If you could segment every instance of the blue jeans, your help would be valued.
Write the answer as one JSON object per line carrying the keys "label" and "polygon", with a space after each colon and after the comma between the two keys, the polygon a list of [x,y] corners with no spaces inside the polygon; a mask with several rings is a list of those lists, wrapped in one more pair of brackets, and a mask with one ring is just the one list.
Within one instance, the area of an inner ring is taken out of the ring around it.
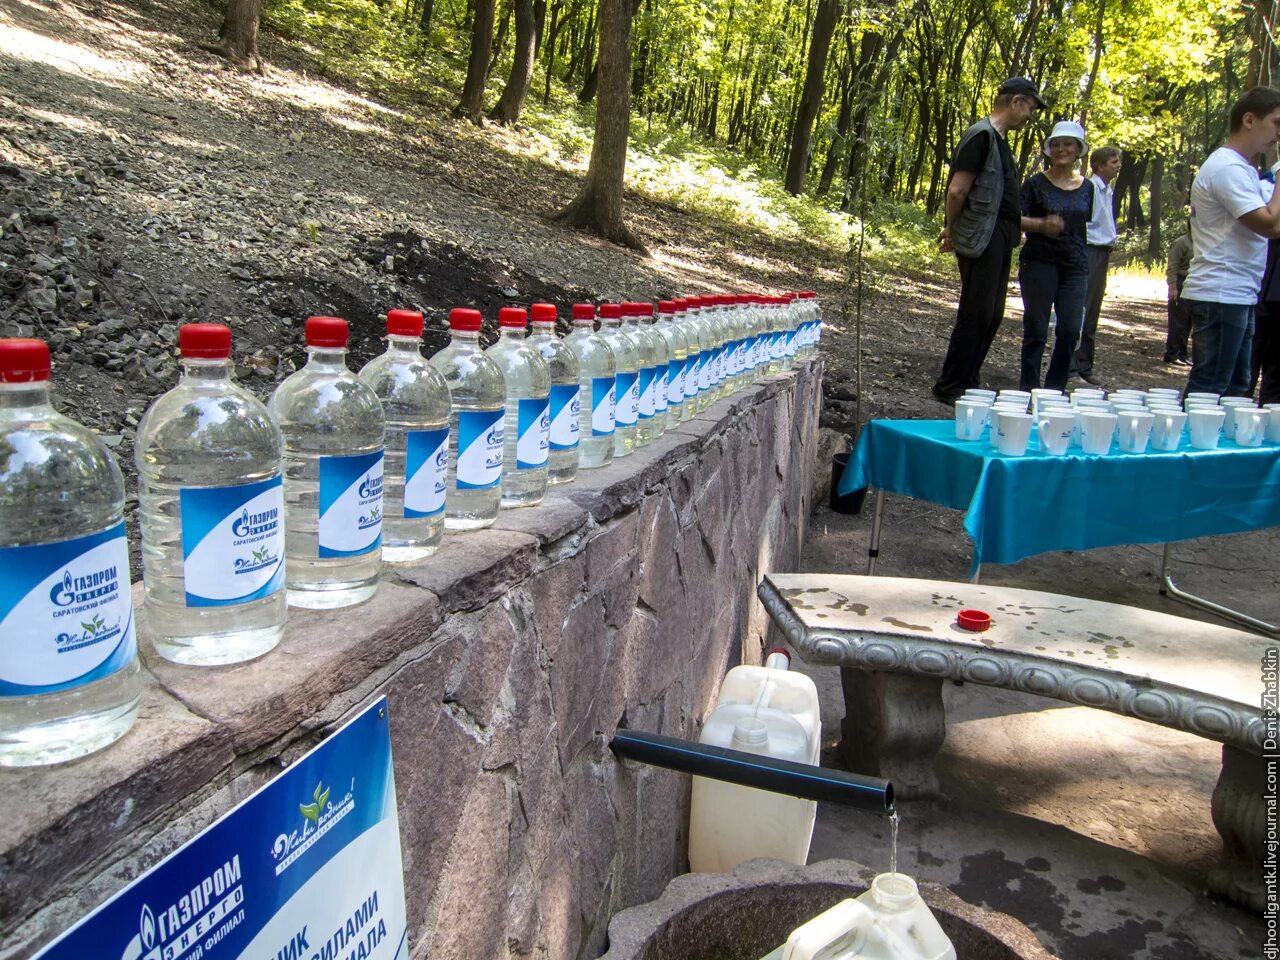
{"label": "blue jeans", "polygon": [[1218,303],[1182,298],[1186,304],[1192,331],[1192,367],[1185,392],[1210,392],[1230,396],[1249,396],[1251,347],[1253,336],[1255,307],[1251,305]]}
{"label": "blue jeans", "polygon": [[1024,304],[1023,335],[1021,358],[1020,389],[1027,390],[1039,387],[1042,359],[1047,338],[1051,311],[1056,314],[1055,341],[1044,383],[1045,388],[1065,390],[1083,321],[1088,273],[1086,266],[1069,266],[1040,261],[1022,261],[1019,266],[1019,280]]}

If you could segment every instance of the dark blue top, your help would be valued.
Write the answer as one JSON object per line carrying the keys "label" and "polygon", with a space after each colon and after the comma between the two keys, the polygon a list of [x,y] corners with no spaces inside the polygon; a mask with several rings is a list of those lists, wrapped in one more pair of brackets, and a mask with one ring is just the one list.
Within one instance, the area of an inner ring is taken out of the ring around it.
{"label": "dark blue top", "polygon": [[1044,173],[1037,173],[1027,179],[1021,188],[1021,211],[1024,216],[1040,218],[1054,212],[1063,218],[1064,231],[1056,237],[1037,232],[1028,232],[1025,244],[1020,255],[1022,260],[1054,263],[1060,266],[1087,269],[1086,226],[1092,215],[1094,198],[1094,186],[1087,177],[1075,190],[1063,190],[1054,185]]}

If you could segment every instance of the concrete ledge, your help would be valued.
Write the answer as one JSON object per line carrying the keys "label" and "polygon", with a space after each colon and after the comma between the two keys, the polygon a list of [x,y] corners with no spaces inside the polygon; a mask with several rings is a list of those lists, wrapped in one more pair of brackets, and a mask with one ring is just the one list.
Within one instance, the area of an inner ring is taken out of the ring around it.
{"label": "concrete ledge", "polygon": [[144,651],[148,686],[139,723],[113,748],[62,768],[0,773],[0,958],[25,957],[268,780],[376,695],[386,693],[391,709],[412,957],[471,958],[513,955],[590,958],[602,950],[608,918],[622,907],[653,898],[684,865],[688,790],[684,777],[615,766],[606,741],[620,723],[677,736],[695,736],[727,665],[758,660],[768,622],[753,593],[762,573],[795,568],[807,520],[821,397],[820,360],[721,402],[644,449],[553,491],[539,508],[505,512],[490,530],[449,537],[434,558],[388,568],[373,600],[345,612],[292,611],[281,647],[254,663],[219,669],[180,668]]}

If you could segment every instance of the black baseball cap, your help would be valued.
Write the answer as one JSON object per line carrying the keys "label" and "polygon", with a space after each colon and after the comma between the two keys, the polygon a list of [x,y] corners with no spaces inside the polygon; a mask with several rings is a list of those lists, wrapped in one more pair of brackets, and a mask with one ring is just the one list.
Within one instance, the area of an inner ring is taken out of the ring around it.
{"label": "black baseball cap", "polygon": [[1018,95],[1031,97],[1041,109],[1048,105],[1041,99],[1037,86],[1030,80],[1024,77],[1012,77],[1005,80],[1000,86],[997,92],[998,95]]}

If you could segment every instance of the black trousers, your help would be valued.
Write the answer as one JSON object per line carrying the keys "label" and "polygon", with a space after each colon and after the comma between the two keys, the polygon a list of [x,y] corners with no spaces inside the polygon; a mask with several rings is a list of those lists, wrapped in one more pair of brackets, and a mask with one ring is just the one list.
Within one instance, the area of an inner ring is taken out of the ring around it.
{"label": "black trousers", "polygon": [[967,389],[979,386],[980,371],[1004,316],[1012,252],[1019,235],[1019,225],[1013,221],[998,221],[987,249],[976,259],[956,255],[962,282],[956,320],[941,371],[933,389],[936,394],[950,398],[958,397]]}
{"label": "black trousers", "polygon": [[1163,360],[1167,362],[1189,359],[1188,344],[1190,333],[1190,323],[1186,304],[1180,298],[1168,301],[1167,308],[1168,313],[1166,345]]}
{"label": "black trousers", "polygon": [[1259,304],[1256,312],[1252,359],[1252,377],[1250,392],[1260,383],[1258,403],[1280,403],[1280,303],[1263,303]]}
{"label": "black trousers", "polygon": [[1086,292],[1084,317],[1079,344],[1074,357],[1073,372],[1083,375],[1092,373],[1096,343],[1096,331],[1105,294],[1110,247],[1091,245],[1087,247],[1088,261],[1088,278]]}

